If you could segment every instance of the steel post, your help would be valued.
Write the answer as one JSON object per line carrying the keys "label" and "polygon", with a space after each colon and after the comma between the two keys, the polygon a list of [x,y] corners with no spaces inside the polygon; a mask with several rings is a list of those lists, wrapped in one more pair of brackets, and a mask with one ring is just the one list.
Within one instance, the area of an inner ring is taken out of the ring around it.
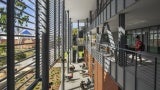
{"label": "steel post", "polygon": [[14,22],[15,24],[14,20],[14,16],[15,12],[14,13],[15,9],[14,11],[15,0],[7,0],[7,89],[10,90],[14,90],[15,88],[15,76],[14,78],[15,74],[15,70],[14,72],[15,67],[14,58],[14,50],[15,52],[14,47],[14,27],[15,29],[14,24],[15,26]]}
{"label": "steel post", "polygon": [[39,6],[38,1],[40,0],[36,0],[36,47],[35,45],[36,49],[36,79],[40,78],[40,40],[39,35],[40,37],[39,32],[39,15],[38,17],[39,13],[39,8],[38,10]]}
{"label": "steel post", "polygon": [[42,46],[43,44],[42,49],[43,47],[42,52],[42,90],[49,90],[49,43],[45,43],[48,42],[49,42],[49,4],[50,6],[49,0],[47,0],[46,3],[46,13],[45,11],[46,15],[46,30],[47,31],[43,32],[42,41]]}

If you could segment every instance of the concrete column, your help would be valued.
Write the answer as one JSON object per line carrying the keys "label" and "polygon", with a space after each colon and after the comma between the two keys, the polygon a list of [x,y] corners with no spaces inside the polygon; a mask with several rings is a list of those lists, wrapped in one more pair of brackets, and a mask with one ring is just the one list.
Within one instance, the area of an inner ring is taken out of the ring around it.
{"label": "concrete column", "polygon": [[76,63],[78,63],[79,56],[79,52],[78,48],[79,44],[78,45],[79,33],[79,19],[77,23],[78,23],[78,28],[77,41],[77,52],[76,59]]}
{"label": "concrete column", "polygon": [[[125,14],[120,14],[119,17],[119,23],[118,34],[119,38],[118,42],[119,40],[119,45],[117,45],[121,48],[125,48],[126,42],[127,42],[125,34]],[[119,55],[119,65],[124,65],[124,60],[125,60],[123,51],[121,49],[120,51],[121,53]]]}
{"label": "concrete column", "polygon": [[[78,49],[76,52],[76,63],[78,63]],[[77,48],[78,48],[78,47],[77,46]]]}
{"label": "concrete column", "polygon": [[71,46],[70,53],[70,63],[73,63],[73,50]]}
{"label": "concrete column", "polygon": [[125,34],[125,14],[120,14],[119,17],[119,26],[118,30],[119,34],[118,32],[119,38],[119,47],[121,48],[125,48],[125,43],[126,45],[127,41]]}
{"label": "concrete column", "polygon": [[69,44],[69,31],[70,27],[70,23],[69,19],[70,21],[69,16],[69,11],[67,11],[68,16],[67,19],[68,24],[67,22],[68,26],[67,31],[68,31],[68,35],[67,42],[68,40],[67,45],[67,73],[69,73],[69,47],[70,49]]}
{"label": "concrete column", "polygon": [[[119,47],[121,48],[125,48],[125,46],[127,42],[125,34],[125,14],[120,14],[119,17],[119,26],[118,30],[119,40]],[[125,63],[126,65],[125,56],[125,52],[121,49],[119,49],[119,57],[118,61],[119,59],[118,64],[123,67],[123,90],[125,90]]]}
{"label": "concrete column", "polygon": [[[92,11],[90,11],[90,26],[92,23]],[[88,24],[88,18],[87,20],[87,24]],[[89,25],[87,25],[87,26],[88,26]]]}

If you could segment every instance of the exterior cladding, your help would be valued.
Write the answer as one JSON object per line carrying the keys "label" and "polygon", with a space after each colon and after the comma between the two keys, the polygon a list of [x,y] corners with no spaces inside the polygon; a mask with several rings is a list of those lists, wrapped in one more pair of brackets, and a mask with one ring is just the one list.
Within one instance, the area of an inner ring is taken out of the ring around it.
{"label": "exterior cladding", "polygon": [[103,80],[103,70],[100,64],[96,61],[95,60],[94,67],[94,80],[95,84],[94,82],[95,88],[94,86],[95,90],[106,90],[104,89],[103,88],[103,83],[104,85]]}
{"label": "exterior cladding", "polygon": [[114,80],[112,80],[112,79],[109,75],[109,73],[105,72],[104,73],[104,84],[103,88],[105,88],[102,90],[120,90],[120,89]]}
{"label": "exterior cladding", "polygon": [[93,74],[92,73],[93,69],[92,71],[93,68],[92,67],[92,61],[93,63],[92,59],[93,59],[91,55],[91,54],[88,53],[86,49],[85,52],[85,60],[86,64],[88,67],[88,73],[91,78]]}
{"label": "exterior cladding", "polygon": [[88,72],[91,77],[92,75],[92,70],[93,72],[92,67],[92,57],[89,53],[88,55],[88,63],[87,64],[88,68]]}
{"label": "exterior cladding", "polygon": [[[118,86],[114,80],[112,80],[112,79],[109,74],[110,73],[105,72],[102,66],[103,65],[100,65],[95,59],[94,63],[94,67],[92,64],[93,57],[86,51],[88,50],[85,50],[85,62],[87,63],[88,67],[88,71],[90,76],[94,78],[94,89],[97,90],[120,90]],[[92,73],[94,72],[94,76],[92,76],[93,74]]]}
{"label": "exterior cladding", "polygon": [[94,71],[94,76],[95,86],[95,90],[119,90],[119,87],[114,80],[110,77],[109,73],[105,72],[101,65],[95,60]]}

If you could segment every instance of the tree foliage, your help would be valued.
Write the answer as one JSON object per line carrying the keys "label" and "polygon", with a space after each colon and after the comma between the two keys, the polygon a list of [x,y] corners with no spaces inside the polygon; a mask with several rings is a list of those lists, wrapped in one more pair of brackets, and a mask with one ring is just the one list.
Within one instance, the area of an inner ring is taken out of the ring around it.
{"label": "tree foliage", "polygon": [[[15,19],[15,24],[16,22],[21,26],[23,26],[24,22],[27,27],[27,24],[28,20],[29,22],[29,16],[27,15],[23,15],[24,10],[27,8],[24,2],[22,1],[24,0],[16,0],[15,3],[15,7],[16,7],[20,10],[15,10],[15,17],[19,18],[17,19]],[[7,18],[7,13],[5,12],[7,12],[4,7],[0,7],[0,26],[1,28],[0,29],[5,32],[6,32],[6,28]]]}
{"label": "tree foliage", "polygon": [[72,35],[77,35],[78,33],[78,29],[76,28],[75,27],[72,31]]}
{"label": "tree foliage", "polygon": [[6,12],[4,8],[0,8],[0,28],[1,26],[0,30],[1,28],[3,32],[4,31],[6,27],[6,25],[5,25],[7,21],[6,18]]}

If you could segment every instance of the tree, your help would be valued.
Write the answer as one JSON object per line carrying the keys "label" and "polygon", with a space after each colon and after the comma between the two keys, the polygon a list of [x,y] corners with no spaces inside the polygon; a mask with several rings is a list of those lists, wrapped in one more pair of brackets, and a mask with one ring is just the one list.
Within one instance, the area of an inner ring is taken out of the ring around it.
{"label": "tree", "polygon": [[[16,0],[15,2],[15,6],[20,10],[15,10],[15,14],[16,12],[15,17],[19,19],[15,19],[15,22],[19,24],[21,26],[23,26],[24,22],[25,23],[27,27],[27,23],[29,20],[29,16],[25,15],[23,15],[24,10],[27,8],[24,2],[22,1],[24,0]],[[6,32],[6,27],[7,19],[6,15],[7,17],[6,11],[4,7],[0,7],[0,13],[1,11],[0,16],[0,26],[1,28],[0,29],[5,32]]]}
{"label": "tree", "polygon": [[75,27],[72,31],[72,35],[77,35],[78,33],[78,29],[76,28]]}
{"label": "tree", "polygon": [[27,8],[24,2],[22,1],[24,0],[16,0],[15,3],[15,7],[16,5],[18,9],[21,9],[16,12],[15,10],[16,14],[16,16],[20,19],[15,19],[17,20],[19,25],[23,26],[23,25],[25,22],[27,27],[27,23],[29,20],[29,16],[25,15],[23,15],[24,10]]}
{"label": "tree", "polygon": [[4,8],[0,8],[0,13],[1,11],[0,16],[0,26],[1,28],[0,29],[3,31],[7,30],[6,29],[6,24],[5,26],[6,22],[6,12]]}
{"label": "tree", "polygon": [[[17,10],[16,8],[15,11],[15,23],[21,26],[23,26],[25,24],[26,27],[27,25],[29,20],[29,16],[28,15],[24,15],[23,13],[26,8],[27,8],[25,4],[26,3],[22,1],[24,0],[15,0],[15,7],[19,9]],[[7,12],[5,7],[0,7],[0,30],[4,31],[2,32],[7,32],[6,28],[7,20]],[[17,31],[19,35],[20,33],[20,29],[18,27]],[[3,62],[7,61],[4,59],[5,60],[0,60]],[[19,44],[21,43],[19,42],[18,42]],[[5,64],[4,62],[3,65]],[[2,49],[3,51],[3,48]]]}

